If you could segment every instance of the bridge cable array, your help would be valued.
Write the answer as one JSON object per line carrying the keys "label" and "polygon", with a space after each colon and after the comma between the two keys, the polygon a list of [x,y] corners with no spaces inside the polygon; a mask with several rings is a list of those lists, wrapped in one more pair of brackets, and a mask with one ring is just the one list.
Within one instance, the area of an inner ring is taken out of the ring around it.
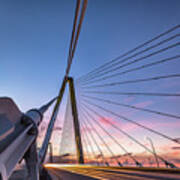
{"label": "bridge cable array", "polygon": [[163,79],[179,78],[180,76],[180,74],[168,74],[170,75],[156,76],[148,78],[139,79],[131,80],[116,82],[103,84],[91,86],[83,87],[83,89],[97,88],[97,87],[99,88],[111,86],[117,86],[125,84],[138,83],[142,82],[155,81],[162,79]]}
{"label": "bridge cable array", "polygon": [[[122,149],[135,163],[137,165],[141,167],[142,166],[141,163],[138,162],[135,158],[136,157],[134,157],[129,153],[125,147],[124,147],[111,135],[99,122],[89,113],[88,112],[85,108],[82,107],[84,112],[84,114],[85,112],[87,116],[85,116],[87,120],[88,119],[90,118],[93,122],[96,122],[94,123],[98,125],[98,127],[99,127],[104,131],[106,135],[110,137],[114,143],[118,145],[118,148],[119,146],[121,150]],[[91,122],[89,121],[88,121],[89,123]]]}
{"label": "bridge cable array", "polygon": [[[101,129],[102,132],[116,145],[129,156],[138,167],[144,165],[135,156],[130,153],[127,148],[120,143],[119,139],[109,132],[107,128],[102,125],[98,119],[103,119],[104,117],[103,113],[115,117],[116,121],[116,125],[109,121],[105,122],[132,141],[140,146],[148,152],[155,156],[154,152],[141,142],[118,126],[119,121],[116,119],[120,119],[136,126],[146,131],[180,145],[180,141],[176,138],[170,136],[162,132],[156,128],[152,128],[145,125],[138,120],[134,120],[114,111],[121,108],[125,108],[130,111],[145,113],[150,115],[157,116],[166,120],[180,120],[180,115],[175,113],[171,113],[166,110],[158,110],[139,106],[121,102],[122,101],[127,100],[122,98],[134,98],[137,102],[141,98],[154,98],[162,102],[171,98],[178,98],[180,95],[175,83],[179,80],[180,74],[173,71],[177,69],[180,58],[179,49],[180,42],[178,41],[180,36],[179,30],[180,25],[177,25],[164,32],[116,58],[107,62],[95,69],[77,79],[76,84],[78,103],[78,107],[80,120],[83,125],[84,133],[96,135],[100,140],[104,147],[108,146],[106,139],[101,139],[99,132],[96,128]],[[157,155],[158,159],[162,161],[167,166],[173,168],[177,167],[171,162],[167,161],[165,157]],[[118,156],[110,149],[109,154],[114,158],[117,163],[124,156],[120,153]],[[161,88],[163,83],[167,85],[173,82],[175,87],[172,92],[167,91],[169,87],[167,88]],[[144,63],[147,58],[151,62]],[[152,73],[156,75],[150,76],[148,75]],[[119,165],[123,165],[121,160]],[[153,87],[157,91],[153,91]],[[141,88],[145,91],[140,91]],[[162,71],[159,71],[160,67]],[[165,74],[164,71],[168,71]],[[104,107],[108,105],[108,108]],[[113,108],[113,111],[109,108]],[[84,131],[85,127],[87,131]],[[93,146],[92,144],[88,146]],[[102,82],[106,80],[106,82]]]}
{"label": "bridge cable array", "polygon": [[[154,155],[154,152],[146,146],[139,141],[137,139],[126,132],[118,127],[118,126],[115,125],[110,122],[108,122],[111,126],[120,132],[128,138],[130,139],[137,144],[143,148],[147,151]],[[166,165],[172,168],[176,168],[176,167],[173,163],[169,162],[166,160],[161,156],[157,155],[158,158]],[[90,107],[89,108],[87,104],[83,103],[82,102],[83,107],[84,107],[88,110],[99,116],[101,118],[103,118],[103,116],[99,113],[91,108]]]}
{"label": "bridge cable array", "polygon": [[[178,55],[168,58],[163,59],[152,63],[147,64],[137,67],[123,71],[119,73],[116,73],[112,75],[103,77],[103,78],[90,82],[85,83],[82,85],[90,84],[104,80],[118,76],[123,75],[128,73],[137,71],[143,69],[157,65],[162,64],[166,62],[173,61],[171,60],[176,60],[180,58],[180,55]],[[106,73],[108,72],[104,73],[104,74],[108,74]],[[110,71],[112,72],[115,70]],[[125,67],[124,65],[123,67]],[[100,77],[99,75],[98,77]]]}
{"label": "bridge cable array", "polygon": [[124,116],[118,114],[103,107],[93,103],[87,100],[83,100],[90,105],[92,105],[106,112],[108,112],[113,115],[119,118],[129,122],[136,125],[140,127],[156,134],[162,137],[172,141],[176,143],[180,144],[180,142],[177,142],[175,139],[168,136],[159,132],[160,131],[157,131],[146,126],[132,120]]}
{"label": "bridge cable array", "polygon": [[179,93],[158,93],[142,92],[125,92],[109,91],[83,91],[84,95],[89,94],[98,94],[113,95],[121,95],[125,96],[123,95],[127,96],[125,95],[130,96],[149,96],[168,97],[168,96],[171,97],[179,97],[180,95]]}
{"label": "bridge cable array", "polygon": [[[89,133],[89,134],[96,147],[99,152],[101,157],[102,157],[103,161],[104,164],[109,166],[109,163],[105,160],[105,156],[102,150],[98,144],[95,137],[94,136],[90,130]],[[85,116],[86,115],[82,114],[84,116],[83,120],[81,119],[82,120],[81,123],[85,125],[84,128],[86,127],[87,129],[87,122],[85,120]],[[83,110],[79,111],[82,112],[82,111]],[[91,127],[92,129],[92,126]]]}
{"label": "bridge cable array", "polygon": [[[93,159],[93,156],[95,160],[96,158],[96,156],[94,148],[92,145],[90,140],[87,134],[85,133],[83,133],[85,146],[85,148],[89,149],[88,148],[89,146],[92,153],[92,158],[90,159]],[[81,124],[81,128],[82,126],[81,131],[83,132],[84,128],[85,130],[85,125],[82,121]],[[97,165],[99,165],[98,160],[97,163],[96,161]],[[88,151],[87,149],[86,151]],[[90,155],[89,156],[90,158]]]}
{"label": "bridge cable array", "polygon": [[[91,122],[90,124],[90,121],[85,121],[84,119],[84,124],[85,122],[89,124],[90,127],[94,130],[96,134],[99,138],[102,143],[106,148],[109,153],[110,153],[113,158],[115,155],[111,149],[102,137],[94,127]],[[118,165],[121,166],[123,165],[116,159],[115,159]],[[109,167],[109,162],[108,164],[106,159],[105,164],[107,164]],[[84,113],[84,117],[86,117],[87,119],[87,117]],[[102,154],[104,158],[105,155]],[[102,153],[102,150],[101,151]]]}
{"label": "bridge cable array", "polygon": [[134,109],[143,111],[156,114],[159,115],[173,118],[180,119],[180,116],[175,115],[166,113],[153,110],[145,108],[143,108],[131,105],[121,103],[112,101],[110,100],[100,98],[96,97],[89,96],[85,95],[81,95],[84,97],[90,99],[96,99],[94,100],[104,102],[106,103],[115,105],[120,106],[126,107]]}
{"label": "bridge cable array", "polygon": [[[144,43],[129,51],[108,62],[104,64],[92,71],[91,71],[85,75],[84,75],[77,79],[77,82],[81,83],[86,82],[89,80],[91,80],[94,78],[99,77],[102,75],[98,73],[105,71],[105,70],[118,65],[125,62],[126,61],[141,54],[165,43],[178,37],[179,37],[179,33],[169,38],[158,43],[157,44],[147,48],[146,49],[134,54],[129,57],[125,58],[121,60],[121,58],[122,58],[142,48],[164,36],[180,28],[180,25],[178,25],[174,27],[159,35]],[[144,59],[152,56],[162,52],[180,45],[179,42],[154,52],[150,54],[135,60],[124,65],[125,66],[129,65],[136,62],[140,61]],[[115,70],[118,70],[124,66],[119,66],[109,72],[103,73],[103,75]]]}

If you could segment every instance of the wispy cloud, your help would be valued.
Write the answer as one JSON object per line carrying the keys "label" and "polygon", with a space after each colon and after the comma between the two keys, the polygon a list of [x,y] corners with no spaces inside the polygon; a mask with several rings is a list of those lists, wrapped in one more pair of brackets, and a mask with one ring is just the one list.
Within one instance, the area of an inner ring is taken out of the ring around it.
{"label": "wispy cloud", "polygon": [[123,100],[125,104],[126,103],[130,103],[135,100],[135,97],[134,96],[130,96],[128,97]]}
{"label": "wispy cloud", "polygon": [[152,102],[154,101],[145,101],[138,103],[134,104],[134,106],[141,108],[144,108],[154,103]]}
{"label": "wispy cloud", "polygon": [[84,127],[80,130],[85,133],[86,132],[93,131],[95,129],[88,127]]}
{"label": "wispy cloud", "polygon": [[104,124],[104,125],[108,126],[111,124],[109,123],[116,124],[118,123],[114,121],[113,118],[109,117],[99,117],[98,119],[100,123]]}

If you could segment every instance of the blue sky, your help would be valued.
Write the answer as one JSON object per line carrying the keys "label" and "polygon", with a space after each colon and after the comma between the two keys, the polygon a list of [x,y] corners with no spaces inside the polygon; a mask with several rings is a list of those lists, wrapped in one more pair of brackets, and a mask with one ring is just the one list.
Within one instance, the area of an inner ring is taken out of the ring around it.
{"label": "blue sky", "polygon": [[[23,111],[35,106],[38,106],[57,94],[62,79],[64,74],[73,20],[75,5],[75,1],[23,1],[19,0],[13,1],[0,1],[0,22],[1,26],[0,31],[0,83],[1,81],[0,95],[13,97]],[[180,2],[177,0],[170,1],[164,0],[155,1],[155,0],[148,1],[138,0],[134,1],[130,0],[125,1],[119,0],[108,1],[98,0],[99,1],[91,0],[89,2],[78,45],[71,72],[73,76],[77,77],[87,72],[106,61],[115,57],[171,27],[177,24],[180,17],[179,8]]]}
{"label": "blue sky", "polygon": [[[70,0],[39,1],[35,0],[27,1],[18,0],[14,1],[7,0],[0,2],[0,96],[8,96],[13,98],[23,112],[31,108],[38,107],[52,98],[57,95],[65,72],[71,34],[76,1]],[[87,9],[70,74],[76,78],[86,73],[109,60],[118,56],[161,33],[174,26],[179,24],[180,14],[179,10],[180,4],[180,0],[113,0],[109,1],[105,0],[89,0]],[[111,100],[137,105],[176,114],[179,114],[179,100],[171,98],[160,99],[143,97],[138,98],[130,97],[125,97],[117,99],[110,96]],[[179,136],[179,123],[177,128],[175,120],[170,127],[171,119],[165,119],[147,115],[139,112],[130,112],[126,109],[114,107],[110,107],[115,111],[122,113],[131,118],[153,127],[153,123],[157,123],[157,128],[174,136]],[[165,92],[180,92],[179,80],[170,80],[159,83],[136,85],[113,88],[114,92],[119,90],[123,91],[138,91]],[[125,75],[125,79],[132,79],[179,72],[179,61],[155,68],[149,69],[133,74]],[[160,59],[178,54],[179,50],[176,48],[162,55],[149,59],[153,62]],[[139,138],[145,139],[143,133],[127,124],[120,124],[125,128],[129,127],[131,131]],[[162,46],[165,47],[177,41],[177,40]],[[165,121],[164,128],[161,120]],[[118,76],[114,81],[120,80]],[[65,104],[63,104],[63,112],[65,108]],[[107,115],[106,118],[113,118]],[[177,31],[171,34],[172,35],[178,32]],[[58,141],[57,146],[60,146]]]}

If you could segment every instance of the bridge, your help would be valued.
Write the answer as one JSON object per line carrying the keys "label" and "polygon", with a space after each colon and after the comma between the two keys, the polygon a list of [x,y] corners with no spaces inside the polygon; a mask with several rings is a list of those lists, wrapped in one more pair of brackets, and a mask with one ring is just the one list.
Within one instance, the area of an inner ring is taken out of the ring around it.
{"label": "bridge", "polygon": [[[71,72],[72,64],[77,47],[79,37],[88,4],[87,0],[77,0],[72,31],[67,60],[67,64],[60,88],[59,93],[42,106],[33,108],[24,113],[19,108],[18,104],[10,97],[0,97],[0,179],[4,180],[27,179],[33,180],[44,179],[107,179],[111,180],[120,179],[126,180],[145,179],[149,179],[176,180],[180,179],[180,168],[179,151],[180,147],[179,128],[179,122],[180,118],[179,111],[179,66],[180,55],[179,54],[179,35],[180,25],[176,25],[162,32],[113,59],[108,61],[83,75],[77,78],[72,77]],[[58,128],[55,125],[64,99],[66,103],[63,126]],[[55,154],[53,146],[52,135],[55,130],[61,131],[61,135],[53,138],[60,139],[59,152]],[[44,117],[47,112],[51,113],[47,126],[43,127]],[[41,144],[39,138],[42,130],[44,134],[41,137]]]}

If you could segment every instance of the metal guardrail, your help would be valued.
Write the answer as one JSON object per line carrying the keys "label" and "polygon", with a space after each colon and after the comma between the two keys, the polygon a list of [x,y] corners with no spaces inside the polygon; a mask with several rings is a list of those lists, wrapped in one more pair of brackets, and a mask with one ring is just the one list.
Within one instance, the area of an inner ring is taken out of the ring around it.
{"label": "metal guardrail", "polygon": [[15,168],[16,164],[24,158],[27,166],[30,179],[35,180],[39,180],[39,165],[37,153],[36,148],[36,140],[38,133],[38,127],[42,120],[44,112],[45,112],[55,100],[56,98],[52,100],[47,104],[38,109],[32,109],[28,111],[28,112],[24,114],[20,112],[20,111],[12,99],[8,98],[0,98],[0,155],[0,178],[3,180],[7,180],[10,176]]}

